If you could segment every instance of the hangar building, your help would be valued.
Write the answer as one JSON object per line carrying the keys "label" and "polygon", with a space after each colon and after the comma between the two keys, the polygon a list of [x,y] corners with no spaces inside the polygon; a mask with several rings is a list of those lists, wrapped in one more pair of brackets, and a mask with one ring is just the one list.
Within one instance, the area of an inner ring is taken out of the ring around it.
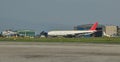
{"label": "hangar building", "polygon": [[17,32],[20,36],[27,37],[34,37],[35,36],[35,32],[30,30],[21,30]]}

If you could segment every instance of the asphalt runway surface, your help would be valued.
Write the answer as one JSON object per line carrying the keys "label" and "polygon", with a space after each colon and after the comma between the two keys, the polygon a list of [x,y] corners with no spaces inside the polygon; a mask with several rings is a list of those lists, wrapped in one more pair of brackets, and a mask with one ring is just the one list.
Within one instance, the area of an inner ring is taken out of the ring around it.
{"label": "asphalt runway surface", "polygon": [[82,43],[49,43],[33,42],[0,42],[0,62],[120,62],[120,45],[110,44],[92,44],[86,43],[88,44]]}

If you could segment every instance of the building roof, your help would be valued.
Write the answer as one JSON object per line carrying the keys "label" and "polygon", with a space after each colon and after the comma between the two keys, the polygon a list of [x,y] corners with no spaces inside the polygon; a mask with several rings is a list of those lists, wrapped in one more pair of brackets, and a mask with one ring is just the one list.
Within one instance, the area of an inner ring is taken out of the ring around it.
{"label": "building roof", "polygon": [[[74,27],[77,27],[88,28],[89,28],[94,24],[84,24],[82,25],[78,25]],[[100,24],[96,27],[99,28],[103,28],[104,26],[105,25],[100,25]]]}
{"label": "building roof", "polygon": [[35,32],[32,30],[18,30],[18,32]]}

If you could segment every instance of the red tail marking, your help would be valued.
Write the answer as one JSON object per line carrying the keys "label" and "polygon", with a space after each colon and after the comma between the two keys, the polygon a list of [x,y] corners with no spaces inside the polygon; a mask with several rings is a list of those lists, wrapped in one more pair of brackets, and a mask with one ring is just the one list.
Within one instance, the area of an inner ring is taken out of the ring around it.
{"label": "red tail marking", "polygon": [[97,26],[98,26],[98,22],[97,22],[95,23],[94,23],[92,27],[91,26],[90,30],[96,30]]}

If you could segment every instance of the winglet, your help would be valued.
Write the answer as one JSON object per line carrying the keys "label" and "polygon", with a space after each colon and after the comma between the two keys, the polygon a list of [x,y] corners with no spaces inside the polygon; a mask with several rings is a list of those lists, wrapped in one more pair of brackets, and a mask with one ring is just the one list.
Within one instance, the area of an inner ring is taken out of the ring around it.
{"label": "winglet", "polygon": [[97,26],[98,26],[98,22],[97,22],[95,23],[94,23],[92,27],[91,26],[90,30],[96,30]]}

